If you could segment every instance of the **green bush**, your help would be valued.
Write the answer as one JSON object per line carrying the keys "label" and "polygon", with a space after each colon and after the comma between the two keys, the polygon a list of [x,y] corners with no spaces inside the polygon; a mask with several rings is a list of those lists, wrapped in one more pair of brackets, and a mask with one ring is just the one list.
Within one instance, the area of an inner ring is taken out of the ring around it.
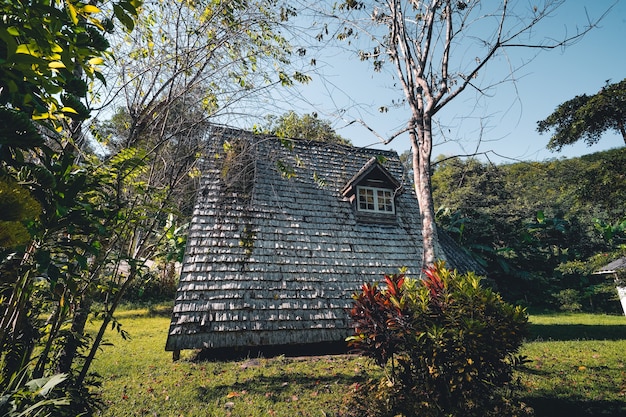
{"label": "green bush", "polygon": [[361,354],[374,359],[386,371],[383,381],[374,381],[362,388],[345,414],[368,416],[454,416],[527,415],[528,411],[520,404],[514,404],[510,399],[513,388],[512,375],[514,365],[524,360],[515,356],[528,332],[528,322],[525,310],[504,302],[500,295],[480,285],[480,278],[472,273],[462,274],[447,269],[442,261],[425,271],[425,278],[421,280],[410,279],[401,275],[385,276],[386,289],[382,290],[375,284],[365,284],[360,293],[354,295],[354,304],[350,313],[355,325],[355,335],[348,338],[349,345]]}
{"label": "green bush", "polygon": [[570,288],[568,289],[564,289],[555,294],[554,296],[558,301],[560,310],[568,312],[577,312],[582,311],[582,306],[580,302],[580,296],[579,292],[575,289]]}
{"label": "green bush", "polygon": [[171,276],[164,276],[158,271],[151,271],[133,282],[126,291],[123,297],[124,301],[132,303],[145,302],[161,302],[174,300],[177,288],[177,277]]}

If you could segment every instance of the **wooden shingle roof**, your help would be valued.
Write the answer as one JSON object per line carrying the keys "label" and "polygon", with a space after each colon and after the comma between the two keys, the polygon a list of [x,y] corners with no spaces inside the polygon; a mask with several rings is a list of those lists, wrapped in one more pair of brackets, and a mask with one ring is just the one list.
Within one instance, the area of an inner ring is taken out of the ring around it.
{"label": "wooden shingle roof", "polygon": [[418,206],[410,186],[396,196],[394,221],[382,223],[357,221],[353,204],[342,196],[342,189],[375,158],[400,185],[405,181],[402,165],[396,152],[297,140],[286,142],[275,138],[229,129],[217,129],[213,134],[214,151],[207,156],[190,228],[185,256],[166,346],[166,350],[208,349],[331,342],[341,341],[351,333],[346,311],[351,305],[351,296],[364,282],[381,281],[383,274],[397,273],[401,266],[412,276],[420,275],[422,260],[421,226]]}

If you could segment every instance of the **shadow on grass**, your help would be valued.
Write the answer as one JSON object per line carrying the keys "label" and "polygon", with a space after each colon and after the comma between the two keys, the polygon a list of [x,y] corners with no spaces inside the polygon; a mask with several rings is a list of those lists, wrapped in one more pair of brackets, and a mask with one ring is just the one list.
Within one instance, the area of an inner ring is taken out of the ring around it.
{"label": "shadow on grass", "polygon": [[526,397],[521,399],[533,408],[535,413],[535,417],[575,417],[618,416],[626,416],[626,402],[599,400],[594,401],[590,400],[580,400],[568,398],[558,398],[547,396],[539,397]]}
{"label": "shadow on grass", "polygon": [[196,388],[197,392],[198,400],[206,403],[213,402],[218,399],[222,398],[230,392],[245,392],[251,395],[265,396],[269,401],[276,402],[284,401],[285,396],[290,397],[294,392],[294,386],[298,393],[305,391],[331,391],[337,387],[345,387],[355,383],[362,383],[367,379],[365,375],[348,375],[339,373],[334,375],[314,377],[300,373],[291,373],[287,376],[268,376],[258,375],[233,384],[218,385],[213,387],[207,387],[201,386]]}
{"label": "shadow on grass", "polygon": [[278,345],[270,346],[243,346],[237,347],[205,349],[198,351],[191,360],[197,362],[206,361],[227,361],[261,357],[270,358],[282,355],[288,357],[295,357],[302,356],[307,357],[325,355],[333,355],[350,353],[346,343],[342,341],[340,342],[327,342],[303,344]]}
{"label": "shadow on grass", "polygon": [[626,326],[618,325],[593,325],[571,324],[564,325],[558,324],[542,325],[544,324],[531,324],[530,329],[530,336],[529,340],[553,340],[560,341],[583,340],[626,340]]}

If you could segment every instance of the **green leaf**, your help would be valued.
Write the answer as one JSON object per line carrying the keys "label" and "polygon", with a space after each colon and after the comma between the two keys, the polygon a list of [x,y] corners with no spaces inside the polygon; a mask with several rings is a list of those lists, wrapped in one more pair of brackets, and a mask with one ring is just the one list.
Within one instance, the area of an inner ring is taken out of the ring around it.
{"label": "green leaf", "polygon": [[113,7],[116,18],[125,26],[128,31],[132,31],[134,28],[134,21],[124,10],[120,5],[114,3]]}
{"label": "green leaf", "polygon": [[537,213],[536,218],[537,220],[540,224],[543,223],[545,219],[545,215],[543,211],[541,210],[540,209]]}
{"label": "green leaf", "polygon": [[64,381],[68,378],[68,374],[63,373],[61,374],[56,374],[50,377],[42,378],[35,379],[30,381],[26,384],[30,391],[34,392],[44,397],[48,396],[51,390]]}
{"label": "green leaf", "polygon": [[14,36],[16,37],[20,36],[20,32],[18,28],[14,26],[13,26],[6,28],[6,32],[12,36]]}
{"label": "green leaf", "polygon": [[121,2],[117,3],[131,15],[134,16],[138,16],[138,12],[137,8],[139,7],[141,3],[130,1],[119,1]]}

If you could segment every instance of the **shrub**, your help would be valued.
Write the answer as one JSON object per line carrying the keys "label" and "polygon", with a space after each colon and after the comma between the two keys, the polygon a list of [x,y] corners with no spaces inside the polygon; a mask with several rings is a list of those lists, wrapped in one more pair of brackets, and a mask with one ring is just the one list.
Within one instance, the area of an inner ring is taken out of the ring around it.
{"label": "shrub", "polygon": [[67,374],[57,374],[49,377],[43,378],[32,379],[28,368],[23,368],[14,374],[9,376],[2,376],[0,379],[0,415],[4,417],[12,417],[46,415],[59,415],[70,406],[70,398],[63,396],[63,391],[58,389],[67,378]]}
{"label": "shrub", "polygon": [[159,271],[150,271],[134,281],[128,288],[123,296],[123,300],[130,303],[147,302],[157,302],[170,301],[175,298],[178,283],[177,277],[165,275]]}
{"label": "shrub", "polygon": [[555,294],[554,296],[559,304],[560,310],[568,312],[577,312],[582,310],[582,306],[580,302],[580,296],[579,292],[575,289],[570,288],[568,289],[564,289]]}
{"label": "shrub", "polygon": [[524,362],[521,358],[514,357],[527,334],[528,328],[527,316],[524,309],[508,304],[496,293],[481,286],[479,277],[472,273],[463,274],[447,269],[442,261],[425,271],[424,280],[409,279],[403,275],[385,276],[386,288],[382,290],[375,284],[364,284],[360,293],[354,295],[354,302],[350,314],[355,326],[355,335],[348,338],[349,345],[356,351],[375,360],[385,371],[384,379],[363,388],[347,415],[397,416],[456,416],[523,415],[527,412],[523,406],[514,404],[508,399],[514,387],[512,376],[514,363]]}

